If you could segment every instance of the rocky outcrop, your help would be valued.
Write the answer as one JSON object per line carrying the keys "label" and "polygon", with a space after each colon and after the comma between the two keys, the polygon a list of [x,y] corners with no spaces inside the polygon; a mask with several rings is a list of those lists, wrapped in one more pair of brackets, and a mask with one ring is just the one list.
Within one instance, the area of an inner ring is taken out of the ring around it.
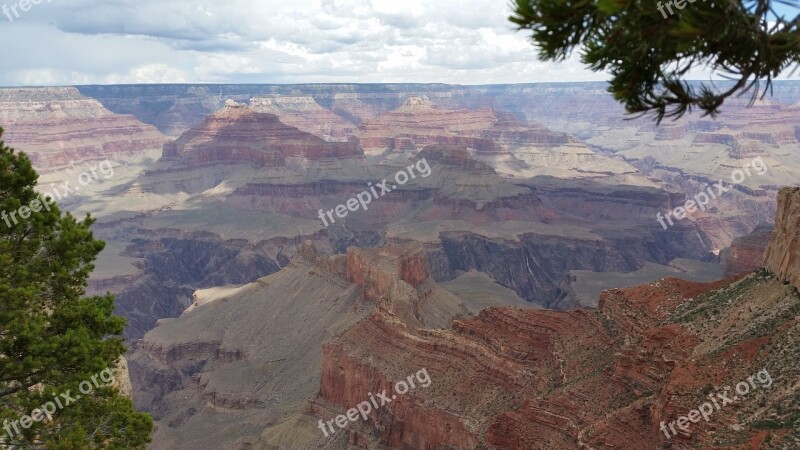
{"label": "rocky outcrop", "polygon": [[0,88],[0,125],[5,128],[3,139],[11,146],[28,154],[35,166],[40,171],[72,166],[90,160],[112,159],[127,155],[139,155],[148,150],[159,149],[168,139],[151,125],[140,122],[133,116],[114,114],[96,100],[81,95],[77,89],[69,87],[52,88]]}
{"label": "rocky outcrop", "polygon": [[312,96],[305,96],[271,95],[263,97],[256,97],[250,100],[250,108],[257,112],[274,114],[284,123],[329,141],[347,141],[349,136],[354,135],[356,126],[318,104]]}
{"label": "rocky outcrop", "polygon": [[[152,448],[186,448],[200,444],[229,449],[253,441],[260,431],[285,421],[287,416],[302,413],[297,407],[318,392],[320,378],[324,376],[322,366],[324,342],[329,338],[343,333],[378,309],[390,307],[399,320],[422,324],[418,318],[424,316],[425,321],[450,323],[455,315],[464,313],[452,295],[435,287],[429,279],[424,250],[417,245],[395,246],[373,250],[351,249],[347,256],[321,256],[309,241],[300,246],[294,259],[279,272],[232,290],[227,296],[196,305],[179,317],[163,320],[136,345],[130,355],[131,374],[134,381],[134,396],[139,407],[154,413],[159,425]],[[227,420],[247,425],[248,431],[228,432]],[[404,302],[392,305],[386,299],[402,296]],[[201,435],[193,431],[198,426],[206,428]],[[452,423],[458,426],[458,418],[452,417]],[[217,425],[206,424],[210,417]]]}
{"label": "rocky outcrop", "polygon": [[121,357],[113,370],[114,378],[112,385],[119,390],[122,395],[128,397],[132,397],[132,386],[129,372],[127,358]]}
{"label": "rocky outcrop", "polygon": [[404,103],[394,110],[378,118],[364,121],[360,126],[358,134],[361,144],[368,151],[392,150],[396,151],[417,149],[428,146],[458,146],[472,148],[483,154],[509,154],[508,149],[521,146],[555,147],[577,142],[567,134],[554,132],[538,126],[523,125],[507,113],[500,113],[490,109],[468,110],[464,109],[450,110],[435,104],[426,96],[411,95],[406,98]]}
{"label": "rocky outcrop", "polygon": [[800,290],[800,187],[787,187],[780,190],[778,197],[778,211],[774,228],[767,251],[764,258],[764,266],[778,277],[792,284]]}
{"label": "rocky outcrop", "polygon": [[422,147],[430,145],[461,145],[469,147],[486,146],[480,142],[473,143],[473,140],[480,138],[480,133],[489,128],[498,120],[494,112],[490,110],[481,110],[477,111],[463,110],[451,111],[436,106],[426,96],[409,96],[403,104],[395,110],[376,119],[362,122],[358,135],[362,145],[368,151]]}
{"label": "rocky outcrop", "polygon": [[163,160],[177,160],[186,165],[200,165],[224,162],[233,163],[250,163],[258,167],[285,167],[287,157],[301,157],[313,160],[325,158],[345,158],[360,155],[360,150],[356,141],[346,142],[328,142],[318,137],[283,123],[273,114],[255,112],[246,106],[230,101],[223,109],[207,118],[203,124],[185,133],[179,139],[164,146]]}
{"label": "rocky outcrop", "polygon": [[404,282],[415,288],[429,278],[427,263],[427,255],[423,246],[418,246],[413,251],[400,247],[387,247],[374,250],[364,250],[352,247],[347,250],[347,279],[363,288],[365,298],[376,302],[383,297],[388,297],[391,293],[397,279]]}
{"label": "rocky outcrop", "polygon": [[769,224],[760,224],[749,235],[735,238],[731,244],[730,248],[723,252],[723,258],[725,262],[725,267],[724,271],[725,277],[746,273],[750,273],[763,266],[764,254],[768,246],[774,227]]}
{"label": "rocky outcrop", "polygon": [[[654,131],[656,132],[655,137],[656,140],[674,140],[681,139],[690,132],[690,126],[687,124],[681,124],[677,125],[669,124],[664,124],[664,125],[656,127]],[[697,138],[700,138],[699,134]]]}
{"label": "rocky outcrop", "polygon": [[[523,450],[585,447],[619,449],[711,444],[721,437],[743,444],[764,437],[758,424],[773,416],[777,431],[771,439],[786,447],[800,441],[797,430],[791,431],[792,417],[785,411],[798,403],[784,396],[793,389],[792,364],[772,351],[787,345],[795,357],[800,351],[789,330],[798,328],[791,317],[800,310],[800,298],[776,281],[752,276],[740,281],[705,284],[666,279],[651,285],[605,292],[599,310],[564,312],[524,310],[513,308],[488,308],[472,319],[455,320],[449,330],[428,330],[393,313],[405,298],[395,295],[363,321],[325,345],[320,396],[306,412],[325,419],[363,402],[368,392],[394,392],[394,383],[424,367],[432,380],[429,388],[418,387],[396,398],[366,419],[348,425],[346,442],[359,443],[358,448],[482,448]],[[738,407],[710,417],[710,423],[691,424],[690,431],[666,436],[662,429],[703,402],[709,390],[721,392],[724,385],[733,386],[766,367],[772,378],[768,389],[765,378]],[[712,324],[702,315],[709,305],[723,305]],[[776,307],[768,315],[742,314],[742,310],[762,311]],[[741,425],[732,430],[725,425],[732,418]],[[733,325],[737,331],[720,338]]]}
{"label": "rocky outcrop", "polygon": [[101,294],[107,292],[116,292],[121,291],[139,281],[144,277],[143,273],[120,275],[101,279],[93,278],[88,281],[87,290],[88,295]]}

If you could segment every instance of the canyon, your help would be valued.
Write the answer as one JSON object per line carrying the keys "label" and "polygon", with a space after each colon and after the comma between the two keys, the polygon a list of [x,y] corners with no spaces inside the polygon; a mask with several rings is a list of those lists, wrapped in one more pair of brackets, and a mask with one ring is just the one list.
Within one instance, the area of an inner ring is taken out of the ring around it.
{"label": "canyon", "polygon": [[[796,227],[800,189],[781,190],[778,215],[790,230],[777,226],[763,263],[780,271],[760,271],[711,283],[700,283],[668,278],[647,285],[604,291],[597,308],[562,312],[501,305],[479,307],[439,286],[431,277],[424,248],[418,243],[367,249],[350,248],[345,255],[321,256],[308,241],[282,271],[196,306],[180,318],[164,321],[144,338],[133,352],[131,370],[139,399],[149,399],[160,424],[154,448],[208,444],[229,448],[454,448],[458,449],[645,448],[690,444],[708,449],[721,442],[785,449],[800,443],[797,424],[797,369],[800,304],[799,284],[781,281],[799,272]],[[709,386],[731,386],[760,370],[767,370],[773,382],[746,401],[672,437],[659,429],[701,403]],[[431,375],[430,388],[413,390],[328,438],[318,430],[317,421],[335,417],[364,400],[369,392],[391,391],[394,382],[423,368]],[[199,431],[214,423],[213,433]],[[242,326],[231,331],[229,323]]]}
{"label": "canyon", "polygon": [[[707,384],[721,386],[768,366],[778,387],[741,409],[673,437],[674,446],[756,442],[778,448],[798,442],[791,416],[764,404],[796,406],[796,372],[780,359],[797,356],[798,192],[780,188],[800,180],[800,125],[796,123],[800,83],[777,82],[774,98],[749,106],[736,100],[718,119],[691,116],[657,126],[645,119],[627,120],[600,83],[581,83],[481,86],[413,85],[143,85],[0,89],[0,120],[8,144],[29,154],[40,173],[42,189],[75,178],[95,161],[109,159],[116,174],[63,202],[62,207],[78,216],[90,213],[97,219],[92,232],[107,243],[88,285],[88,293],[115,293],[118,313],[128,320],[130,388],[138,407],[154,414],[157,426],[153,448],[587,448],[658,448],[669,445],[657,425],[686,414]],[[414,391],[327,439],[316,427],[422,367],[432,375],[431,387]],[[750,163],[759,157],[770,170],[742,181],[704,210],[663,230],[655,216],[684,204],[687,197]],[[415,179],[326,228],[316,216],[423,159],[431,166],[431,176]]]}

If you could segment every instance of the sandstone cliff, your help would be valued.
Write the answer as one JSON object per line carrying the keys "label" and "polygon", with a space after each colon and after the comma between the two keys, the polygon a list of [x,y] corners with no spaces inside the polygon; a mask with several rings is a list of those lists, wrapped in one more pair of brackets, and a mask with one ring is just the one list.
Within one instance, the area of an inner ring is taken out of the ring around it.
{"label": "sandstone cliff", "polygon": [[318,137],[283,123],[273,114],[255,112],[246,106],[230,101],[223,109],[208,117],[203,124],[185,133],[176,141],[165,144],[163,155],[164,160],[177,160],[186,165],[200,165],[224,162],[248,162],[258,167],[280,167],[285,165],[287,158],[301,157],[313,160],[325,158],[344,158],[360,155],[360,150],[356,141],[346,142],[328,142]]}
{"label": "sandstone cliff", "polygon": [[[800,405],[793,393],[797,389],[793,363],[800,355],[798,341],[792,337],[799,330],[800,296],[776,280],[753,275],[738,281],[706,285],[667,279],[653,285],[605,292],[598,311],[552,312],[490,307],[475,318],[455,321],[450,330],[426,330],[407,322],[400,324],[392,306],[382,308],[325,346],[320,394],[307,412],[324,420],[359,404],[368,392],[391,391],[394,382],[424,367],[433,381],[429,389],[415,389],[343,431],[344,436],[329,440],[329,448],[345,448],[346,441],[360,448],[550,449],[573,448],[663,448],[690,445],[711,448],[722,438],[737,448],[789,448],[800,443],[796,415],[790,413]],[[677,434],[667,437],[660,428],[661,421],[668,425],[706,400],[706,394],[734,385],[764,369],[770,375],[770,387],[755,388],[750,397]],[[284,442],[271,431],[262,440],[274,444]]]}
{"label": "sandstone cliff", "polygon": [[[605,291],[596,310],[561,312],[494,306],[478,312],[468,302],[440,289],[432,280],[424,250],[417,243],[369,250],[350,248],[345,256],[321,256],[307,243],[281,272],[198,305],[178,319],[165,320],[137,346],[130,360],[137,404],[156,413],[159,427],[153,448],[191,448],[199,444],[273,449],[424,448],[474,449],[647,448],[694,445],[709,448],[722,438],[734,445],[784,449],[800,443],[796,425],[796,361],[800,354],[800,343],[794,337],[800,330],[800,297],[794,289],[765,273],[708,284],[667,279],[645,286]],[[764,368],[774,383],[754,390],[750,398],[668,438],[659,428],[661,422],[671,423],[704,401],[706,394],[734,385]],[[395,382],[425,367],[432,385],[412,390],[332,436],[324,437],[316,426],[365,400],[368,392],[392,391]]]}
{"label": "sandstone cliff", "polygon": [[793,284],[796,288],[800,289],[800,187],[785,187],[778,193],[778,211],[774,229],[764,260],[764,266],[779,278]]}
{"label": "sandstone cliff", "polygon": [[114,159],[123,156],[139,155],[146,151],[160,148],[168,139],[151,125],[140,122],[133,116],[115,114],[108,110],[97,100],[82,96],[77,89],[69,87],[52,88],[0,88],[0,125],[5,128],[4,139],[9,145],[27,153],[38,170],[49,170],[82,163],[88,160]]}
{"label": "sandstone cliff", "polygon": [[[398,312],[409,308],[406,296],[389,295],[367,319],[326,343],[319,397],[311,401],[307,414],[326,419],[358,404],[368,392],[391,391],[393,382],[424,367],[433,379],[432,389],[416,389],[370,414],[367,421],[353,423],[327,444],[344,449],[347,443],[358,448],[476,448],[509,449],[598,448],[616,449],[686,447],[716,448],[721,439],[728,448],[793,448],[800,444],[798,409],[796,364],[800,357],[800,342],[795,337],[800,328],[800,297],[796,289],[780,282],[798,272],[792,265],[798,227],[794,211],[797,189],[783,189],[776,229],[766,259],[779,278],[763,273],[707,284],[668,279],[646,286],[605,291],[596,311],[552,312],[489,307],[473,319],[455,320],[449,330],[429,330]],[[741,388],[750,376],[749,397],[736,397],[737,406],[715,413],[708,419],[671,433],[667,427],[718,392]],[[270,430],[261,438],[269,449],[287,441]],[[314,421],[296,421],[299,430]],[[758,372],[760,386],[753,381]]]}
{"label": "sandstone cliff", "polygon": [[769,245],[770,239],[773,232],[773,226],[769,224],[761,224],[748,235],[736,238],[732,242],[730,248],[723,252],[722,256],[725,262],[724,276],[728,277],[739,274],[750,273],[763,266],[764,256],[765,252]]}
{"label": "sandstone cliff", "polygon": [[329,141],[347,141],[350,136],[355,134],[356,126],[318,104],[312,96],[296,96],[274,95],[273,96],[257,97],[251,99],[250,106],[254,111],[273,114],[279,117],[282,122]]}
{"label": "sandstone cliff", "polygon": [[301,415],[306,401],[319,390],[325,341],[344,332],[367,317],[377,308],[387,308],[386,296],[404,298],[391,309],[402,320],[442,328],[458,317],[465,317],[469,312],[468,307],[451,294],[435,286],[429,278],[423,249],[415,245],[374,250],[351,249],[347,256],[320,256],[309,242],[298,250],[297,256],[279,272],[197,304],[178,318],[163,320],[135,346],[129,358],[130,371],[134,386],[134,397],[138,406],[154,413],[158,425],[153,448],[227,448],[253,444],[264,428],[277,426]]}

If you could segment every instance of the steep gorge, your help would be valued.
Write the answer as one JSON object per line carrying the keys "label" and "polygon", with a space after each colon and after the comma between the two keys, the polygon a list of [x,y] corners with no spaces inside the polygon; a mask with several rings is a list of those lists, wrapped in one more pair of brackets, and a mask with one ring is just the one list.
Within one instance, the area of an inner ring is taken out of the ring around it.
{"label": "steep gorge", "polygon": [[[790,413],[798,409],[796,366],[800,353],[800,342],[795,337],[800,329],[800,296],[795,288],[780,283],[783,274],[797,274],[798,266],[792,263],[797,241],[795,208],[800,202],[800,191],[784,188],[779,208],[779,224],[789,224],[775,233],[766,263],[789,261],[775,276],[756,274],[706,285],[669,278],[647,286],[605,291],[598,309],[568,312],[538,311],[498,307],[483,310],[477,318],[455,320],[450,330],[428,330],[391,312],[402,307],[403,297],[389,296],[389,304],[371,314],[369,318],[326,344],[320,395],[313,402],[312,415],[337,414],[360,403],[367,392],[391,391],[394,381],[425,367],[433,381],[430,389],[417,389],[369,417],[368,421],[352,423],[333,443],[340,449],[346,441],[360,448],[448,448],[539,449],[587,447],[617,449],[693,445],[708,449],[721,442],[765,448],[789,448],[800,444],[798,415]],[[661,427],[701,404],[709,387],[720,390],[725,384],[732,386],[758,372],[771,378],[763,380],[762,389],[733,407],[669,436]],[[280,437],[269,431],[263,441],[281,444]]]}

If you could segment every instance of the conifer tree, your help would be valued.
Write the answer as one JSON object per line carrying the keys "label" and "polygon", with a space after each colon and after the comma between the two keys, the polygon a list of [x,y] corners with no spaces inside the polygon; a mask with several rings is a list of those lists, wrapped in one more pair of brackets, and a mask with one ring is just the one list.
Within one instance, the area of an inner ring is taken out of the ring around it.
{"label": "conifer tree", "polygon": [[[150,440],[153,418],[135,410],[130,399],[104,383],[93,383],[90,395],[81,393],[80,384],[105,371],[109,376],[125,350],[122,337],[125,319],[113,315],[114,299],[112,295],[85,297],[85,288],[96,257],[105,244],[94,238],[89,228],[94,220],[89,216],[79,221],[69,214],[63,214],[50,198],[44,198],[35,191],[38,176],[27,157],[8,147],[0,139],[0,212],[5,216],[0,222],[0,420],[4,428],[0,433],[0,449],[142,449]],[[48,418],[32,423],[21,418],[28,417],[43,405],[58,400],[61,407]]]}
{"label": "conifer tree", "polygon": [[[515,9],[510,19],[521,30],[531,30],[533,42],[539,47],[539,59],[557,61],[565,59],[575,50],[579,50],[582,62],[595,71],[608,71],[611,76],[609,91],[632,114],[653,114],[658,123],[666,117],[679,117],[696,107],[713,117],[723,103],[731,95],[749,94],[751,103],[771,90],[772,79],[782,73],[793,73],[800,61],[800,17],[797,13],[797,1],[790,0],[515,0]],[[718,83],[693,83],[685,80],[693,69],[710,70],[731,81]],[[778,3],[785,9],[775,10]],[[780,12],[791,11],[787,17]]]}

